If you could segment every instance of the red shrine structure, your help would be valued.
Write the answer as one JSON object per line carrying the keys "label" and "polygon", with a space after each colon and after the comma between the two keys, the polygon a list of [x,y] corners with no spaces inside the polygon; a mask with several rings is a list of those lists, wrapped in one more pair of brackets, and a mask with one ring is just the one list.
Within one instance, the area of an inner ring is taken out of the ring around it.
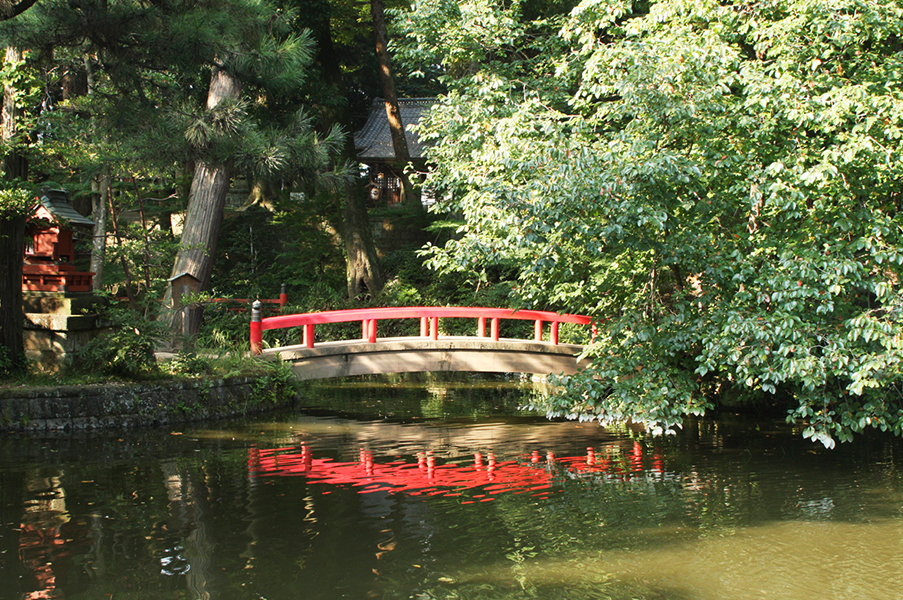
{"label": "red shrine structure", "polygon": [[76,257],[75,236],[79,234],[90,234],[94,225],[93,221],[81,215],[70,205],[67,192],[60,190],[44,190],[27,224],[23,271],[23,292],[91,292],[94,273],[80,271],[72,264]]}
{"label": "red shrine structure", "polygon": [[97,315],[97,306],[102,300],[91,292],[94,273],[79,270],[75,265],[77,236],[93,236],[93,221],[77,212],[70,204],[67,192],[62,190],[43,190],[26,225],[22,283],[25,324],[23,333],[26,358],[40,371],[59,371],[69,367],[82,346],[105,330]]}

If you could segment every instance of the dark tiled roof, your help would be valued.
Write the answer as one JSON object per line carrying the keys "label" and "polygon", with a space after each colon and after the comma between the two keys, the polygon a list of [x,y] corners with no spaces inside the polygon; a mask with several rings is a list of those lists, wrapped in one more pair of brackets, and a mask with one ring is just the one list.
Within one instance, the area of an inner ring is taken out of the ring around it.
{"label": "dark tiled roof", "polygon": [[[372,104],[368,118],[363,128],[355,134],[355,146],[358,152],[358,157],[362,162],[377,161],[390,161],[395,159],[395,155],[383,99],[376,99]],[[416,133],[410,130],[410,125],[418,123],[432,105],[436,102],[435,98],[411,98],[409,99],[399,99],[399,107],[408,145],[411,159],[422,159],[424,146],[420,142]]]}
{"label": "dark tiled roof", "polygon": [[40,200],[41,205],[50,212],[57,221],[63,224],[92,226],[96,223],[77,212],[70,204],[68,200],[68,193],[63,190],[44,190],[41,195]]}

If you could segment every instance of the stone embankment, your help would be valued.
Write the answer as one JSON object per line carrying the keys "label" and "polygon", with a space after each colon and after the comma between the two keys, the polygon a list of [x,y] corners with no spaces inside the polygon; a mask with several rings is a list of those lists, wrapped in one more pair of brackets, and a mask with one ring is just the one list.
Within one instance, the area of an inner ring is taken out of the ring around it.
{"label": "stone embankment", "polygon": [[165,425],[192,421],[242,416],[292,405],[297,397],[283,388],[272,388],[266,378],[247,376],[224,379],[195,379],[160,382],[0,389],[0,431],[32,432],[129,428]]}

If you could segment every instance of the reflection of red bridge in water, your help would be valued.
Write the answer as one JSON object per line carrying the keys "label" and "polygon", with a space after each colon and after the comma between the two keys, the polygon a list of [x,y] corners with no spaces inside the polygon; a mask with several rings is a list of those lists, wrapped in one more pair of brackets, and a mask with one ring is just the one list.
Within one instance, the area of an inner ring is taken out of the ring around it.
{"label": "reflection of red bridge in water", "polygon": [[657,449],[645,462],[643,446],[636,441],[628,452],[624,452],[614,443],[598,454],[590,447],[585,456],[557,457],[550,451],[543,458],[537,450],[517,460],[497,461],[493,453],[475,453],[472,462],[438,462],[431,452],[418,453],[416,463],[398,459],[380,463],[374,460],[372,452],[361,449],[358,461],[341,462],[326,458],[314,458],[309,446],[275,449],[251,448],[249,452],[249,470],[252,477],[271,476],[304,476],[311,482],[353,487],[360,493],[385,492],[421,496],[457,497],[471,491],[462,503],[487,502],[504,493],[547,497],[553,490],[554,475],[600,475],[616,481],[627,481],[647,471],[659,474],[663,473],[663,460]]}

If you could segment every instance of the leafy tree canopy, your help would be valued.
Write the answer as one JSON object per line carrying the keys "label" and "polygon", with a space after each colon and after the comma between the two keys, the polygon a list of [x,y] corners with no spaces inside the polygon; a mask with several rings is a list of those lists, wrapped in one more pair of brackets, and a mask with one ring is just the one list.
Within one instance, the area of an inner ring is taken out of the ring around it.
{"label": "leafy tree canopy", "polygon": [[29,212],[36,204],[35,195],[33,191],[27,188],[12,187],[8,188],[0,188],[0,219],[4,219],[28,216]]}
{"label": "leafy tree canopy", "polygon": [[658,0],[583,0],[573,7],[561,2],[529,3],[482,0],[429,0],[397,15],[396,24],[406,36],[397,51],[411,69],[438,65],[448,92],[422,129],[434,141],[432,184],[454,196],[443,208],[458,211],[466,218],[459,237],[441,248],[427,248],[431,265],[445,273],[492,264],[521,265],[514,303],[593,314],[600,332],[588,351],[594,366],[578,376],[561,378],[565,391],[543,405],[550,414],[610,422],[633,418],[659,432],[674,429],[687,414],[700,414],[718,403],[758,399],[787,407],[788,419],[803,424],[803,435],[830,447],[869,427],[903,434],[903,217],[900,212],[903,171],[903,4],[898,0]]}

